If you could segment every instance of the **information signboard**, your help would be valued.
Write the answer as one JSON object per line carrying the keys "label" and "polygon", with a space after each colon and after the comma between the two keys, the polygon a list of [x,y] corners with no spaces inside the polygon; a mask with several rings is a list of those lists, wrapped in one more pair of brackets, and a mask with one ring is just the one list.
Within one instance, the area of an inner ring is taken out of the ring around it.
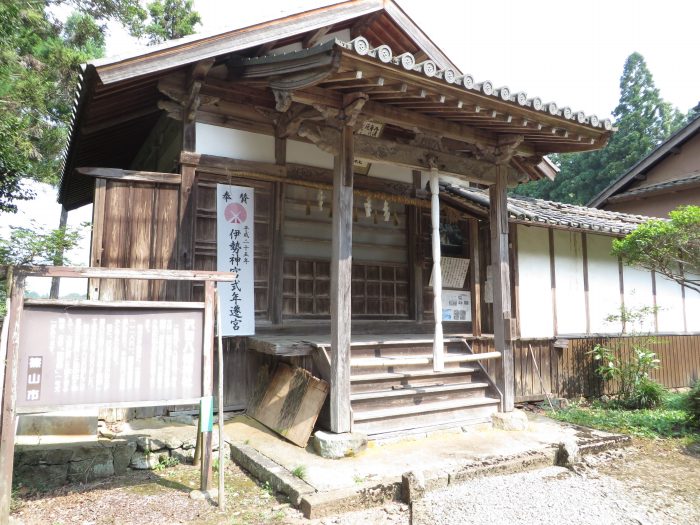
{"label": "information signboard", "polygon": [[196,402],[202,395],[203,309],[155,309],[45,306],[37,307],[26,306],[22,315],[17,384],[17,407],[19,412],[28,412],[38,408],[82,405],[111,406],[117,405],[140,406]]}

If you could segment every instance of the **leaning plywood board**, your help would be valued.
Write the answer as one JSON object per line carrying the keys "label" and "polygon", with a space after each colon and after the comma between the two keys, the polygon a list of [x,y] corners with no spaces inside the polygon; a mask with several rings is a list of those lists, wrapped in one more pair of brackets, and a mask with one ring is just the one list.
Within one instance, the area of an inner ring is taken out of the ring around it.
{"label": "leaning plywood board", "polygon": [[298,446],[305,447],[307,443],[329,389],[328,383],[314,377],[306,370],[299,368],[293,368],[280,362],[263,395],[256,399],[251,400],[247,413],[254,418]]}

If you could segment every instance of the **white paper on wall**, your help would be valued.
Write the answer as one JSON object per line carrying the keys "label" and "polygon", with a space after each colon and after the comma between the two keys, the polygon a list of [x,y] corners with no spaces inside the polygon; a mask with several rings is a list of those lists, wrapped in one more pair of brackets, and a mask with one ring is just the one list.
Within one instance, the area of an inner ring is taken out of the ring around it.
{"label": "white paper on wall", "polygon": [[469,322],[472,320],[471,315],[471,295],[469,291],[443,290],[442,295],[442,321]]}

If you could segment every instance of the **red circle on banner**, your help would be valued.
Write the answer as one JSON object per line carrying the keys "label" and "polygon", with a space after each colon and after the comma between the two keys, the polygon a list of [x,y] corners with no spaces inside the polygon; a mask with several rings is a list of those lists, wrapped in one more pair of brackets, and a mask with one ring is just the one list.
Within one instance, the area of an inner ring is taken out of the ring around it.
{"label": "red circle on banner", "polygon": [[238,203],[230,203],[225,207],[224,212],[224,217],[227,222],[235,224],[241,224],[245,222],[247,218],[247,213],[245,207]]}

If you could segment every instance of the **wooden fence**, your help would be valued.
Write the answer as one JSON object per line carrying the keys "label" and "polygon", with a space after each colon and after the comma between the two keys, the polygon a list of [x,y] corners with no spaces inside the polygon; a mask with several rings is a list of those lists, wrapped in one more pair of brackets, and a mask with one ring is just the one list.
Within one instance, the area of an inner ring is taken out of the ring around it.
{"label": "wooden fence", "polygon": [[[588,352],[597,344],[604,344],[612,348],[618,348],[626,356],[631,356],[634,338],[630,336],[620,337],[585,337],[569,338],[565,348],[555,347],[555,339],[522,339],[514,341],[515,399],[519,402],[543,400],[546,392],[559,397],[572,398],[582,396],[588,397],[613,393],[617,387],[616,383],[604,384],[595,373],[598,364]],[[689,387],[700,378],[700,335],[669,335],[656,337],[654,344],[650,346],[660,360],[660,368],[651,373],[651,378],[669,388]],[[495,350],[492,337],[481,337],[470,342],[474,352],[486,352]],[[500,361],[495,360],[484,363],[492,377],[497,378],[500,372]]]}

